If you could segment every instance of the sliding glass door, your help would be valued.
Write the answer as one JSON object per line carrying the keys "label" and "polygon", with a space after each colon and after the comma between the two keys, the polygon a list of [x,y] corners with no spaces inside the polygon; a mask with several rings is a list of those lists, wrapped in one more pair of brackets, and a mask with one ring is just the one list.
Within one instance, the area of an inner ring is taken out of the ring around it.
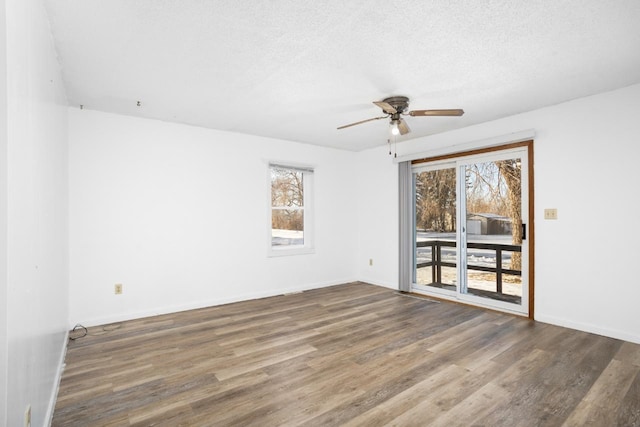
{"label": "sliding glass door", "polygon": [[528,221],[528,189],[527,152],[526,147],[413,165],[414,200],[414,270],[413,291],[527,315],[529,310],[527,225]]}
{"label": "sliding glass door", "polygon": [[414,170],[415,218],[415,272],[414,283],[420,288],[427,287],[431,292],[447,295],[455,295],[458,283],[457,225],[458,221],[457,206],[457,171],[454,163],[441,165],[427,166]]}

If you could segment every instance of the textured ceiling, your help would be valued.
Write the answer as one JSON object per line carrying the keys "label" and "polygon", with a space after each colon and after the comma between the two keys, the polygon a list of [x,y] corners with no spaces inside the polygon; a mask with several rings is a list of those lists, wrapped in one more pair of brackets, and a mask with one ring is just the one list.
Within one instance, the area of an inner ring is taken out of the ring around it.
{"label": "textured ceiling", "polygon": [[45,0],[70,104],[92,109],[353,150],[387,144],[388,122],[379,120],[337,131],[337,126],[382,115],[372,102],[391,95],[407,95],[412,109],[464,108],[464,117],[406,117],[412,132],[399,141],[479,123],[640,82],[640,0],[527,0],[508,1],[409,0],[394,2],[380,0],[324,1],[275,0],[235,1],[221,0]]}

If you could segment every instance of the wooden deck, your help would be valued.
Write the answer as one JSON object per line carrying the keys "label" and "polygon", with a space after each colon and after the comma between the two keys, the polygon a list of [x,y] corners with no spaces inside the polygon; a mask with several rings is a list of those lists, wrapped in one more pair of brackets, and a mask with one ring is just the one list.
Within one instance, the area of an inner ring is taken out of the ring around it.
{"label": "wooden deck", "polygon": [[306,292],[154,317],[89,329],[89,335],[69,343],[61,385],[52,426],[384,426],[640,426],[640,345],[456,304],[440,303],[359,282]]}

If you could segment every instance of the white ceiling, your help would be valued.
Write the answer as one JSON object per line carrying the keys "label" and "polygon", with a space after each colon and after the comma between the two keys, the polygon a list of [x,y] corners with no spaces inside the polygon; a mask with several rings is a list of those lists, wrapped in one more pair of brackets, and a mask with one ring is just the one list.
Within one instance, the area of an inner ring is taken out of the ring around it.
{"label": "white ceiling", "polygon": [[479,123],[640,82],[640,0],[409,0],[393,2],[387,0],[315,1],[287,0],[45,0],[62,69],[69,103],[86,108],[358,151],[387,143],[388,124],[384,119],[337,131],[337,126],[382,115],[372,102],[391,95],[409,95],[412,109],[464,108],[464,117],[406,117],[413,132],[399,139],[414,138]]}

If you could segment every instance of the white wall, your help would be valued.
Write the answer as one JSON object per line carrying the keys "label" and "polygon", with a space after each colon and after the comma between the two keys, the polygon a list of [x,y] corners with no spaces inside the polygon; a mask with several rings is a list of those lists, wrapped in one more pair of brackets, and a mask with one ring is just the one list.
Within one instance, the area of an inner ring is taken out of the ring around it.
{"label": "white wall", "polygon": [[30,404],[32,408],[32,425],[45,425],[51,411],[65,345],[68,322],[67,135],[66,100],[45,10],[40,0],[6,0],[7,29],[7,114],[8,130],[6,160],[6,217],[7,233],[6,256],[6,315],[7,337],[3,345],[7,354],[6,411],[0,419],[9,426],[22,426],[25,409]]}
{"label": "white wall", "polygon": [[[398,156],[409,155],[458,145],[529,129],[535,129],[534,155],[535,181],[535,316],[538,320],[640,343],[640,325],[637,306],[640,296],[636,266],[640,260],[640,230],[637,225],[637,166],[640,153],[640,84],[630,87],[431,137],[412,140],[398,144]],[[397,166],[392,163],[384,147],[359,153],[359,194],[363,195],[359,205],[359,247],[358,264],[359,278],[397,288],[397,219],[397,210],[388,206],[397,202]],[[370,255],[384,254],[390,259],[381,266],[372,268],[365,264]],[[542,220],[544,208],[558,208],[558,221]],[[384,230],[375,236],[371,236],[370,229]],[[374,191],[369,184],[372,179],[378,186]]]}
{"label": "white wall", "polygon": [[6,0],[0,0],[0,425],[4,425],[6,421],[7,385],[7,364],[8,352],[7,329],[7,311],[8,307],[7,292],[7,167],[7,78],[6,33]]}
{"label": "white wall", "polygon": [[386,146],[380,149],[367,150],[358,153],[357,167],[358,191],[358,244],[357,267],[359,280],[369,283],[387,287],[398,290],[399,234],[399,222],[398,169]]}
{"label": "white wall", "polygon": [[[354,169],[355,153],[289,142],[79,109],[70,107],[70,244],[71,322],[91,325],[322,286],[347,282],[356,279],[355,261],[357,234],[354,224],[357,220]],[[268,258],[267,253],[269,187],[267,169],[269,160],[315,166],[316,250],[314,254]],[[123,294],[115,296],[115,283],[123,283]]]}

